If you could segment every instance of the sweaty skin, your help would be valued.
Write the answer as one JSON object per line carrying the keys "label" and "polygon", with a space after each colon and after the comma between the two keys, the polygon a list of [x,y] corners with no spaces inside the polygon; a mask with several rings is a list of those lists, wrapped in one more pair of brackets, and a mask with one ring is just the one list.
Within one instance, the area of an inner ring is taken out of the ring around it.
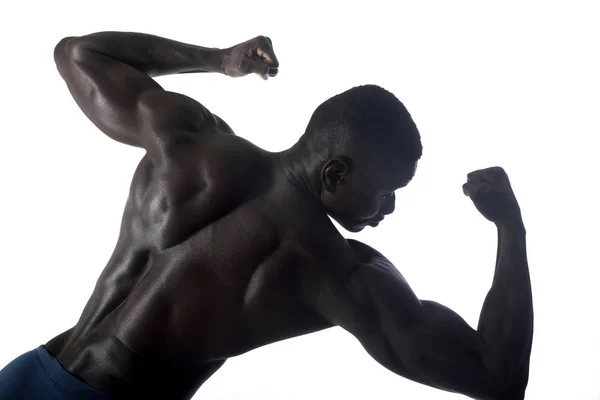
{"label": "sweaty skin", "polygon": [[[175,73],[214,72],[234,77],[257,74],[265,79],[276,76],[279,67],[270,39],[261,36],[227,49],[209,49],[140,33],[102,32],[60,40],[54,51],[57,67],[79,107],[102,132],[119,142],[143,148],[146,152],[135,171],[122,221],[118,243],[76,325],[47,343],[46,347],[68,371],[90,385],[113,394],[115,398],[150,398],[189,399],[226,360],[270,343],[339,325],[352,334],[379,363],[397,374],[420,383],[484,400],[522,399],[527,384],[533,325],[533,313],[525,244],[525,230],[507,176],[500,167],[471,172],[464,189],[482,214],[496,225],[500,237],[494,282],[484,305],[477,331],[471,328],[459,315],[437,303],[418,299],[391,261],[364,243],[344,239],[332,223],[319,197],[322,190],[334,191],[339,183],[326,172],[317,184],[306,176],[295,150],[272,154],[235,135],[226,123],[190,97],[164,90],[152,77]],[[394,209],[393,193],[383,197],[371,217],[340,221],[345,228],[356,231],[377,223]],[[404,172],[382,173],[373,178],[373,185],[397,189],[412,178],[413,167]]]}

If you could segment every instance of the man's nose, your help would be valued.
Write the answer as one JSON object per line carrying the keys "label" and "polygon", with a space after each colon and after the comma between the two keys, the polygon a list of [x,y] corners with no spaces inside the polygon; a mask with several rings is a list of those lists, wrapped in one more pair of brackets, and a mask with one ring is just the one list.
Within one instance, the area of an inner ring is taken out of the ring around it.
{"label": "man's nose", "polygon": [[393,213],[395,209],[395,195],[393,192],[385,201],[382,207],[381,212],[386,215]]}

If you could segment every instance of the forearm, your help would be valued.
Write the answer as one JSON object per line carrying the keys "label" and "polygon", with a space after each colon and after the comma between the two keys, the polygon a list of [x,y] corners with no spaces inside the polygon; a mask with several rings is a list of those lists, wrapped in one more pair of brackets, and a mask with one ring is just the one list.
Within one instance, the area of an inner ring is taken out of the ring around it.
{"label": "forearm", "polygon": [[498,225],[498,253],[495,273],[492,286],[486,298],[480,317],[478,329],[485,343],[485,362],[488,368],[501,383],[512,384],[519,380],[525,380],[520,385],[526,385],[529,359],[532,344],[533,326],[533,311],[531,286],[526,251],[526,232],[520,217],[511,223]]}
{"label": "forearm", "polygon": [[153,77],[172,74],[196,72],[222,72],[222,51],[218,49],[201,47],[148,34],[124,32],[99,32],[79,37],[69,38],[70,43],[79,46],[87,50],[99,53],[135,68]]}

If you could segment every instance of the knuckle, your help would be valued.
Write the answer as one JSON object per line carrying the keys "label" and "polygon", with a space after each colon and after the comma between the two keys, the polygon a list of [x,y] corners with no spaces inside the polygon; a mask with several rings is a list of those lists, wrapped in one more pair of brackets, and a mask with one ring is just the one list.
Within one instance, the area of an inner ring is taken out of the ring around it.
{"label": "knuckle", "polygon": [[506,173],[505,170],[501,167],[500,166],[497,166],[490,168],[490,171],[496,174],[503,175],[507,174]]}

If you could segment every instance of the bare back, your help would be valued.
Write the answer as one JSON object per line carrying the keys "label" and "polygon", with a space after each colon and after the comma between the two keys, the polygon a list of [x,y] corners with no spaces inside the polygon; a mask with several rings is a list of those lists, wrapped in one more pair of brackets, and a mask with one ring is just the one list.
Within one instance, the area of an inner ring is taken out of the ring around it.
{"label": "bare back", "polygon": [[[142,159],[134,176],[115,253],[102,274],[79,322],[62,348],[50,342],[49,348],[66,368],[92,385],[138,391],[142,384],[135,382],[136,368],[146,390],[164,390],[172,395],[183,388],[193,393],[205,378],[206,368],[212,373],[228,358],[272,342],[327,328],[332,325],[302,302],[297,286],[315,258],[304,255],[319,241],[314,234],[321,227],[325,240],[343,245],[344,240],[331,224],[325,213],[302,201],[296,193],[287,192],[289,186],[270,155],[237,136],[212,132],[159,165],[147,157]],[[161,388],[148,386],[148,365],[167,363],[169,369],[179,366],[176,385]],[[293,202],[308,213],[273,212],[276,209],[291,209]]]}

